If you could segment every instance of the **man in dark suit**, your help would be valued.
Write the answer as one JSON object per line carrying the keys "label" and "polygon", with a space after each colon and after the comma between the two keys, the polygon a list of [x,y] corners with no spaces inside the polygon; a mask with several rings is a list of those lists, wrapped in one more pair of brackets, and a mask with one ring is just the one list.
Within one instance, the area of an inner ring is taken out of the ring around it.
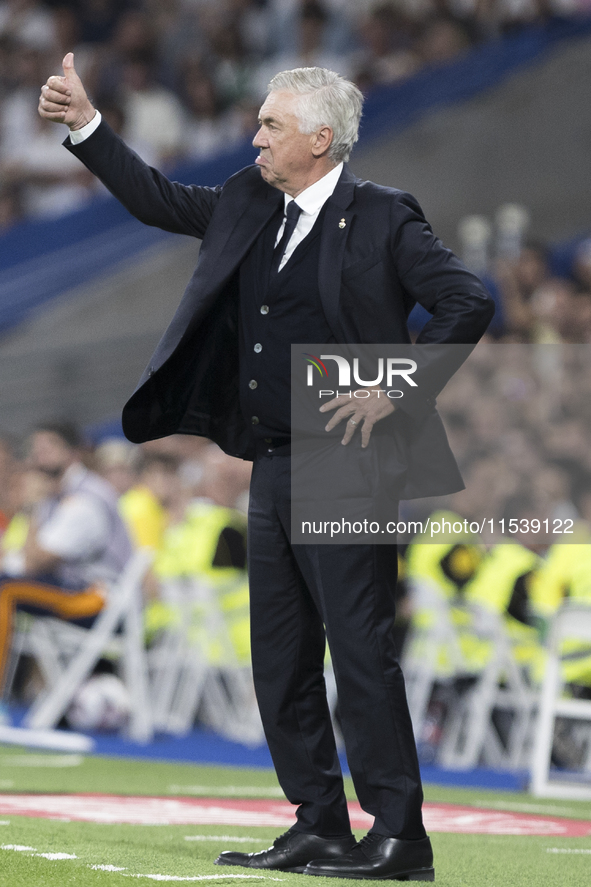
{"label": "man in dark suit", "polygon": [[[254,460],[249,519],[249,561],[253,671],[265,731],[280,782],[289,800],[297,806],[295,825],[268,850],[258,853],[223,852],[216,863],[338,877],[434,880],[432,853],[421,819],[422,788],[403,681],[392,638],[397,557],[394,545],[291,545],[290,540],[290,345],[299,342],[346,343],[409,343],[406,318],[417,300],[434,315],[419,336],[423,343],[476,343],[492,318],[492,301],[478,280],[436,239],[412,196],[356,179],[345,164],[357,136],[363,98],[354,85],[325,69],[300,69],[275,76],[260,113],[260,128],[252,144],[260,150],[255,163],[216,188],[178,185],[148,167],[111,132],[89,101],[68,54],[64,60],[64,77],[51,77],[41,91],[40,114],[71,127],[65,143],[136,217],[148,224],[203,239],[199,262],[178,310],[123,414],[125,434],[136,443],[176,432],[206,435],[232,455]],[[415,451],[422,454],[422,468],[409,457],[407,487],[415,496],[448,492],[462,484],[430,396],[406,406],[415,431]],[[350,768],[361,807],[376,818],[371,831],[358,845],[352,837],[323,678],[325,637],[329,643],[338,686],[340,715]],[[361,429],[362,445],[369,445],[372,428],[395,409],[376,386],[364,401],[334,400],[330,429],[346,418],[345,444]],[[446,467],[448,482],[436,480]]]}

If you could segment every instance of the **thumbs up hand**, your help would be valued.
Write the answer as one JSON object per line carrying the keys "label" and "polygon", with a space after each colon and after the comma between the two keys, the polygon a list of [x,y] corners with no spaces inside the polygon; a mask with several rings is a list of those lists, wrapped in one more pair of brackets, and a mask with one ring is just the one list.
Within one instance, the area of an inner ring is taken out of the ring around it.
{"label": "thumbs up hand", "polygon": [[38,108],[39,115],[46,119],[66,124],[73,131],[81,128],[92,120],[96,112],[89,100],[82,83],[74,67],[74,53],[67,53],[63,60],[63,76],[51,76],[41,90]]}

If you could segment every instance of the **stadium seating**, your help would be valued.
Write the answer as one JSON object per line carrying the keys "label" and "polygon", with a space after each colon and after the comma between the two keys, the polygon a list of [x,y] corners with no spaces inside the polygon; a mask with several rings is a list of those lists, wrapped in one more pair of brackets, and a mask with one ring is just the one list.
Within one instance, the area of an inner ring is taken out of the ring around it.
{"label": "stadium seating", "polygon": [[[471,605],[473,630],[488,644],[491,654],[478,679],[460,699],[447,724],[441,744],[439,760],[443,766],[453,768],[471,768],[481,763],[499,768],[518,769],[525,766],[534,718],[537,706],[537,689],[530,684],[525,671],[515,657],[514,646],[501,616],[494,611]],[[506,723],[506,735],[502,740],[495,727],[493,714],[508,712],[510,716]]]}
{"label": "stadium seating", "polygon": [[577,782],[571,777],[568,781],[551,779],[550,774],[555,725],[558,718],[566,718],[576,721],[591,722],[591,699],[564,698],[564,680],[561,661],[561,646],[564,640],[576,638],[591,644],[591,607],[567,605],[560,609],[554,617],[549,638],[549,656],[541,694],[539,716],[535,732],[535,741],[532,758],[531,781],[530,790],[535,796],[578,800],[591,800],[591,781],[582,779]]}
{"label": "stadium seating", "polygon": [[405,644],[402,665],[415,737],[419,740],[423,734],[432,692],[436,684],[466,673],[466,664],[457,627],[454,623],[449,602],[435,584],[423,578],[411,582],[415,617],[411,633]]}
{"label": "stadium seating", "polygon": [[224,603],[232,593],[243,594],[244,576],[232,579],[233,588],[223,587],[224,594],[220,594],[220,587],[201,578],[180,577],[162,581],[161,600],[166,610],[163,625],[149,651],[150,680],[155,729],[176,735],[189,734],[199,709],[201,718],[222,735],[249,745],[258,745],[264,740],[255,699],[249,657],[242,654],[232,627],[231,613],[224,612]]}

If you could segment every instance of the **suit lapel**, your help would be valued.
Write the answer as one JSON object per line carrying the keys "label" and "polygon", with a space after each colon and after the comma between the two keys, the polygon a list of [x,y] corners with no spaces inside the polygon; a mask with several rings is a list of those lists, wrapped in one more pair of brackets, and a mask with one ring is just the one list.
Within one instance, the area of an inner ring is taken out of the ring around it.
{"label": "suit lapel", "polygon": [[326,319],[337,341],[341,338],[338,318],[341,281],[341,272],[345,248],[355,213],[350,207],[354,199],[355,185],[358,180],[351,172],[347,164],[345,164],[335,190],[327,202],[321,237],[318,280],[321,300]]}
{"label": "suit lapel", "polygon": [[[182,340],[189,338],[208,311],[227,281],[231,278],[253,244],[284,199],[284,193],[257,180],[240,195],[240,203],[236,202],[236,192],[231,196],[215,226],[215,237],[210,237],[177,312],[159,345],[159,365],[167,358]],[[354,213],[349,207],[353,200],[356,178],[345,164],[335,190],[327,202],[322,229],[319,264],[319,287],[321,300],[327,321],[337,340],[341,338],[338,317],[341,271],[345,247]],[[202,249],[206,246],[207,234]]]}
{"label": "suit lapel", "polygon": [[256,181],[254,187],[249,188],[239,201],[230,198],[204,240],[199,261],[175,315],[160,341],[154,361],[157,366],[161,366],[179,346],[181,342],[188,340],[199,326],[224,287],[234,274],[250,248],[276,210],[283,197],[283,193],[271,188]]}

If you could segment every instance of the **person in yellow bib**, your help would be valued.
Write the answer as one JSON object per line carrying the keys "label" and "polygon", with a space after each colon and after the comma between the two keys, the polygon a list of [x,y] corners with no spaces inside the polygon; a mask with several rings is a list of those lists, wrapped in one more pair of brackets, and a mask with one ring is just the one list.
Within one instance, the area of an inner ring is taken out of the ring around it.
{"label": "person in yellow bib", "polygon": [[139,548],[146,547],[156,552],[161,550],[165,532],[170,520],[170,508],[178,497],[180,486],[178,474],[179,462],[175,456],[165,453],[150,453],[143,456],[139,471],[138,483],[120,497],[119,508],[135,546]]}
{"label": "person in yellow bib", "polygon": [[[591,607],[591,536],[588,542],[577,544],[555,544],[550,547],[532,586],[531,593],[533,611],[538,619],[542,634],[546,634],[551,620],[559,608],[567,601]],[[568,683],[584,689],[583,695],[591,695],[591,645],[587,642],[573,637],[565,640],[562,645],[561,655],[563,679]],[[579,689],[578,696],[583,692]]]}

